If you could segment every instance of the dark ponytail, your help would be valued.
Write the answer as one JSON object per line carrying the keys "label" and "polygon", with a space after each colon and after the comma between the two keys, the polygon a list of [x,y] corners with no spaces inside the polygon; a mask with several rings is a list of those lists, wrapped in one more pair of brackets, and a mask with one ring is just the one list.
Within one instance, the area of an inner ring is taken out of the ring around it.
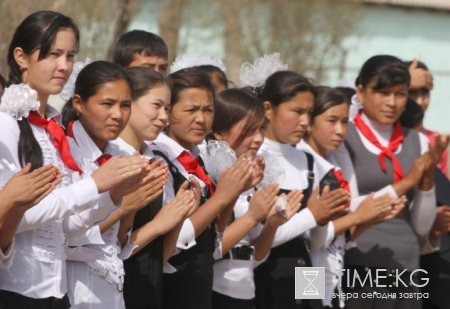
{"label": "dark ponytail", "polygon": [[[44,59],[55,40],[58,32],[62,28],[69,28],[73,30],[76,38],[77,50],[79,39],[79,31],[72,19],[59,13],[50,11],[39,11],[30,15],[22,21],[22,23],[18,26],[9,46],[7,61],[10,69],[8,85],[14,84],[18,84],[22,82],[22,71],[16,62],[14,56],[14,50],[19,46],[27,56],[39,49],[38,60]],[[33,169],[43,166],[43,156],[41,148],[34,135],[27,119],[17,120],[20,131],[18,146],[19,163],[23,166],[30,161]]]}

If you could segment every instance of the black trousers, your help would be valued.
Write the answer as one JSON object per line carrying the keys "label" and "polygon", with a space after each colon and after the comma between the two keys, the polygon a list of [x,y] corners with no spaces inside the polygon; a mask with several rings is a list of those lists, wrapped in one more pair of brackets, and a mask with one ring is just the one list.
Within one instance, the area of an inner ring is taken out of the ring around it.
{"label": "black trousers", "polygon": [[213,291],[212,298],[212,309],[254,309],[254,300],[252,299],[248,300],[242,299],[238,299]]}
{"label": "black trousers", "polygon": [[9,291],[4,290],[0,290],[0,309],[70,309],[70,303],[67,295],[60,299],[53,297],[46,298],[42,299],[37,299],[28,297]]}

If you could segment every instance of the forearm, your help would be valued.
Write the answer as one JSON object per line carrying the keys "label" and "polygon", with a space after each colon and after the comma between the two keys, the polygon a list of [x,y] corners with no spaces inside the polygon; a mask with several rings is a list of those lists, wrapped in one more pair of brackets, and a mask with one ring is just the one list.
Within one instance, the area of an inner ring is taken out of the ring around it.
{"label": "forearm", "polygon": [[183,225],[183,221],[178,224],[177,224],[175,228],[170,231],[164,236],[163,255],[163,261],[165,264],[168,260],[173,254],[175,252],[176,246],[180,231]]}
{"label": "forearm", "polygon": [[189,218],[191,221],[195,231],[195,236],[198,237],[209,225],[212,222],[217,218],[218,213],[228,205],[228,203],[223,201],[219,196],[215,194],[206,202],[197,209],[193,215]]}
{"label": "forearm", "polygon": [[132,229],[136,212],[132,212],[120,219],[120,224],[118,233],[118,237],[119,241],[122,246],[127,242],[128,238],[128,232]]}
{"label": "forearm", "polygon": [[413,200],[413,204],[411,208],[411,224],[416,233],[420,236],[424,236],[428,234],[434,222],[436,215],[436,199],[435,190],[433,187],[431,190],[425,191],[417,190]]}
{"label": "forearm", "polygon": [[136,230],[132,232],[130,238],[129,242],[137,246],[133,251],[132,256],[141,250],[159,236],[161,235],[161,231],[158,224],[153,220],[147,223],[143,226]]}
{"label": "forearm", "polygon": [[2,208],[10,208],[3,216],[2,220],[0,220],[0,246],[1,250],[6,251],[9,247],[16,232],[18,226],[23,216],[26,209],[22,207],[8,207],[4,204]]}
{"label": "forearm", "polygon": [[270,252],[275,235],[277,231],[277,227],[272,225],[266,224],[263,229],[260,235],[254,242],[254,251],[255,249],[254,256],[255,260],[258,261],[262,260]]}
{"label": "forearm", "polygon": [[125,215],[120,207],[119,208],[110,213],[110,214],[104,221],[99,224],[100,230],[102,234],[115,224],[117,222],[121,220],[126,214]]}
{"label": "forearm", "polygon": [[216,230],[219,232],[223,232],[227,227],[230,222],[232,213],[233,213],[234,208],[236,201],[234,201],[231,203],[220,212],[217,219]]}
{"label": "forearm", "polygon": [[248,234],[250,230],[254,228],[258,224],[247,212],[247,214],[237,219],[233,223],[226,227],[223,235],[221,245],[222,243],[222,253],[225,254],[230,250],[242,239]]}

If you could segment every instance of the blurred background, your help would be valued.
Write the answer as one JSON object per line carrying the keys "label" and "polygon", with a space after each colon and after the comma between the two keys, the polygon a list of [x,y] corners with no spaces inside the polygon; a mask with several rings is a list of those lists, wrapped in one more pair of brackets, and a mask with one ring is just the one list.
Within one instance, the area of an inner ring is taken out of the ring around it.
{"label": "blurred background", "polygon": [[6,55],[9,42],[16,27],[24,17],[37,10],[45,9],[59,11],[73,18],[81,28],[81,44],[78,59],[111,59],[111,51],[117,37],[130,29],[141,29],[157,33],[165,40],[169,47],[170,64],[176,55],[187,53],[217,57],[223,60],[227,69],[227,74],[232,81],[237,82],[241,64],[268,53],[279,52],[283,61],[293,70],[312,78],[315,82],[331,86],[352,85],[360,67],[365,60],[376,54],[392,54],[404,60],[418,59],[426,64],[434,76],[434,85],[430,106],[427,111],[424,125],[429,129],[450,133],[450,33],[450,0],[146,0],[23,0],[0,0],[0,73],[7,77]]}

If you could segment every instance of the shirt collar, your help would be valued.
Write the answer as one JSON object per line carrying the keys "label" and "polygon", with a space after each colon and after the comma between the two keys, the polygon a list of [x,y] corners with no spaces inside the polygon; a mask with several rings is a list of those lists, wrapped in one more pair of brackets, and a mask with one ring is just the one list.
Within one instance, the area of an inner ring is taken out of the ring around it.
{"label": "shirt collar", "polygon": [[164,153],[166,154],[169,160],[173,161],[177,159],[180,154],[184,151],[186,151],[190,152],[193,156],[197,157],[199,154],[199,149],[196,145],[190,150],[186,149],[179,144],[174,140],[163,133],[160,133],[156,140],[151,143],[155,143],[155,148],[159,149]]}

